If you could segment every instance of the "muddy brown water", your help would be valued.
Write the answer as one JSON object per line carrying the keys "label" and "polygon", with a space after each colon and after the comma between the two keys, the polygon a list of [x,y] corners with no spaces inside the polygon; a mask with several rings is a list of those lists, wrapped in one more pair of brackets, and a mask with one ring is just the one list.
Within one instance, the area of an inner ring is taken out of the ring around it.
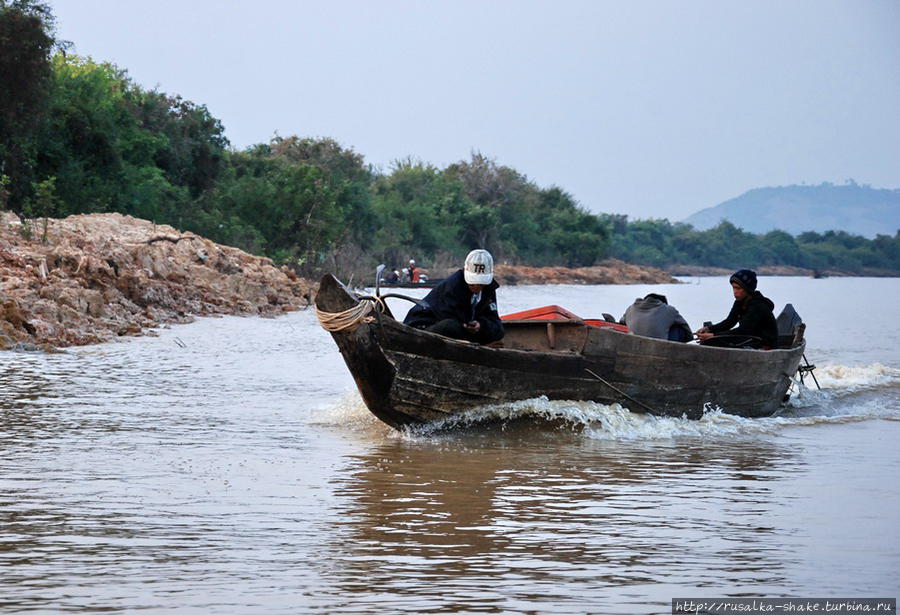
{"label": "muddy brown water", "polygon": [[[307,311],[275,319],[221,318],[160,330],[159,336],[70,350],[64,354],[0,353],[0,612],[293,613],[668,613],[671,598],[689,596],[896,596],[900,571],[900,328],[896,323],[900,280],[763,278],[759,285],[779,306],[790,300],[808,323],[809,359],[817,364],[823,391],[803,391],[779,417],[751,420],[714,413],[699,421],[642,417],[617,406],[536,400],[489,410],[490,422],[464,422],[439,429],[397,433],[367,413],[330,338]],[[723,317],[731,304],[726,277],[675,286],[504,287],[498,294],[502,312],[556,303],[584,316],[622,312],[636,296],[663,291],[693,326]]]}

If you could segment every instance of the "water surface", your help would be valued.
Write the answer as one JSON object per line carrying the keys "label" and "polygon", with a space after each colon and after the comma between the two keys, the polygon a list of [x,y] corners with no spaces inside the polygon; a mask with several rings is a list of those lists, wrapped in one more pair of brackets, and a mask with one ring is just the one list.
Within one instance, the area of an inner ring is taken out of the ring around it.
{"label": "water surface", "polygon": [[[534,400],[492,409],[493,423],[463,422],[443,429],[396,433],[373,418],[361,402],[336,348],[308,310],[276,319],[220,318],[159,331],[159,336],[77,349],[58,355],[0,353],[0,612],[356,613],[407,612],[440,613],[666,613],[674,596],[896,596],[900,578],[900,453],[900,334],[896,322],[900,280],[763,278],[759,286],[779,305],[790,300],[808,324],[808,358],[817,364],[822,391],[801,391],[781,416],[753,421],[715,412],[699,421],[646,417],[615,405]],[[636,296],[663,291],[694,327],[724,317],[731,303],[726,278],[704,278],[697,283],[665,286],[579,286],[502,288],[501,312],[557,303],[583,316],[622,312]]]}

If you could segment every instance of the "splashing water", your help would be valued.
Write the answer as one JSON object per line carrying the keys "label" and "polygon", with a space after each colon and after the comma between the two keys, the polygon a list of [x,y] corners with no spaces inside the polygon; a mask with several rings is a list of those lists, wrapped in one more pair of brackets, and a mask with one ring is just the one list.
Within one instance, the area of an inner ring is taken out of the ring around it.
{"label": "splashing water", "polygon": [[818,367],[816,373],[819,383],[823,389],[841,389],[865,387],[872,387],[900,381],[900,369],[889,367],[879,363],[875,363],[870,365],[858,366],[831,365]]}
{"label": "splashing water", "polygon": [[346,426],[360,428],[367,428],[379,423],[378,419],[368,410],[357,390],[351,390],[342,394],[336,402],[320,407],[313,417],[313,424],[332,426]]}
{"label": "splashing water", "polygon": [[[486,424],[506,424],[526,418],[561,431],[581,433],[584,438],[600,440],[653,440],[689,437],[709,438],[740,437],[756,434],[773,433],[792,427],[854,422],[872,419],[898,420],[898,405],[885,401],[885,392],[895,391],[895,398],[900,395],[900,370],[876,363],[869,365],[852,367],[837,365],[820,367],[818,378],[823,390],[800,387],[787,407],[777,416],[751,419],[729,414],[720,408],[707,408],[699,421],[682,417],[661,417],[633,412],[618,403],[609,405],[587,401],[552,401],[543,396],[526,400],[482,407],[426,425],[411,427],[397,433],[398,437],[416,440],[473,428]],[[316,423],[364,429],[370,429],[379,422],[367,409],[357,391],[346,392],[335,404],[321,408],[316,417]]]}

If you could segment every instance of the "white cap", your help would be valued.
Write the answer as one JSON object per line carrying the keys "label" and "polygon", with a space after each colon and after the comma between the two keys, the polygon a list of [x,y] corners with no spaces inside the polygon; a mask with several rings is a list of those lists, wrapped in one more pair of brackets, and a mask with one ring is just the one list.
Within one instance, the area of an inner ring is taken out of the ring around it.
{"label": "white cap", "polygon": [[490,284],[493,280],[493,260],[491,255],[488,251],[481,249],[477,249],[470,252],[465,259],[464,272],[464,276],[466,283],[484,285]]}

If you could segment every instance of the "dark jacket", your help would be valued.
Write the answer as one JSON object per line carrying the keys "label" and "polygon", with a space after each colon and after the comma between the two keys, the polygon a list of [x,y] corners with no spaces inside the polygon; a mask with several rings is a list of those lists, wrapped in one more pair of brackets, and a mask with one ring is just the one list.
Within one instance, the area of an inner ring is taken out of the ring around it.
{"label": "dark jacket", "polygon": [[431,325],[445,319],[452,319],[462,323],[477,320],[480,324],[478,339],[481,343],[488,343],[501,339],[504,334],[497,307],[496,290],[499,286],[496,281],[483,287],[480,300],[473,309],[471,303],[473,295],[464,279],[463,269],[460,269],[431,290],[423,300],[427,307],[416,305],[411,308],[404,320],[405,324],[420,328]]}
{"label": "dark jacket", "polygon": [[[777,347],[777,324],[773,313],[774,303],[755,290],[746,302],[736,300],[729,314],[725,320],[708,328],[714,334],[725,333],[733,335],[747,335],[761,338],[763,346],[774,348]],[[732,329],[736,323],[738,327]]]}

